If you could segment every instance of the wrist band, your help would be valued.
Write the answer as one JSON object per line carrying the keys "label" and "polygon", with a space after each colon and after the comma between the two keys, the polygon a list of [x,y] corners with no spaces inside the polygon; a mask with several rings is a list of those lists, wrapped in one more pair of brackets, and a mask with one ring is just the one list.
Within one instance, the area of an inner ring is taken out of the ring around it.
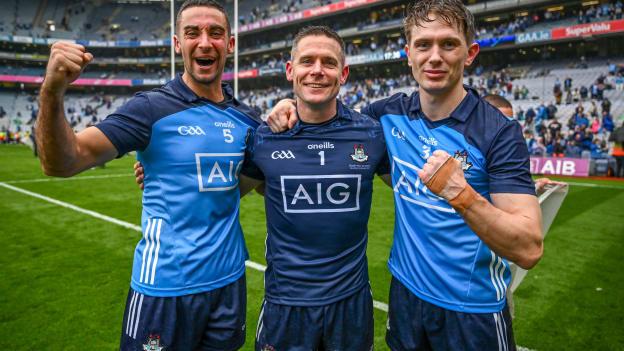
{"label": "wrist band", "polygon": [[464,188],[456,197],[448,201],[450,205],[462,215],[478,200],[478,194],[468,183]]}

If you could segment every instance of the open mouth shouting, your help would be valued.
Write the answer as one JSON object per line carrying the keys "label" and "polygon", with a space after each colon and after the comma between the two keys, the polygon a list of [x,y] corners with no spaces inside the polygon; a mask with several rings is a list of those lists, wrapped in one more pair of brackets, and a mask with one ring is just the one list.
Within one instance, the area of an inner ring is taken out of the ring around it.
{"label": "open mouth shouting", "polygon": [[216,61],[216,59],[212,57],[197,57],[196,56],[195,61],[200,68],[203,69],[207,69],[211,67]]}

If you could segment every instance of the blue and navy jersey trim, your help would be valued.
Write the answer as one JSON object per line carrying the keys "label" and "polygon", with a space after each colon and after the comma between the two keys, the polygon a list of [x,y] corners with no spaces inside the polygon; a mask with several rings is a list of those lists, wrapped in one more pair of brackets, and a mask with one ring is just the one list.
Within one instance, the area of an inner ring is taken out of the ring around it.
{"label": "blue and navy jersey trim", "polygon": [[225,99],[221,103],[216,103],[196,95],[182,80],[182,75],[178,74],[175,79],[163,86],[146,92],[140,92],[95,127],[101,130],[117,149],[119,157],[131,151],[143,151],[149,144],[151,138],[152,126],[160,119],[189,109],[206,105],[210,105],[218,109],[224,110],[229,109],[245,123],[255,129],[261,124],[260,116],[251,108],[235,99],[231,87],[226,83],[222,83],[222,89]]}

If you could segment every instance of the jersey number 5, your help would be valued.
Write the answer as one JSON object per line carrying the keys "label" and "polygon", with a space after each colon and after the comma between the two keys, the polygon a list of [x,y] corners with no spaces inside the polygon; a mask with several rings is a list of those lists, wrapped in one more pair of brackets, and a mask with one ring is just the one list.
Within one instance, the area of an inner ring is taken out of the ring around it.
{"label": "jersey number 5", "polygon": [[227,143],[232,143],[234,140],[234,138],[232,134],[230,129],[223,129],[223,131],[224,141]]}

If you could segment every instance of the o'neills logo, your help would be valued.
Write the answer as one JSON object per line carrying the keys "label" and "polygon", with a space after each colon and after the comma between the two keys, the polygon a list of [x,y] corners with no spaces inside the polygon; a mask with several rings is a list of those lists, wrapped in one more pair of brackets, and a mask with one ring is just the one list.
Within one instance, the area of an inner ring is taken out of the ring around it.
{"label": "o'neills logo", "polygon": [[326,142],[321,143],[317,144],[311,144],[307,145],[307,148],[310,150],[315,150],[330,149],[334,149],[334,144],[331,143],[326,141]]}
{"label": "o'neills logo", "polygon": [[610,23],[595,23],[591,24],[581,27],[570,27],[566,28],[566,36],[580,36],[592,34],[596,33],[607,32],[611,31],[611,27]]}

